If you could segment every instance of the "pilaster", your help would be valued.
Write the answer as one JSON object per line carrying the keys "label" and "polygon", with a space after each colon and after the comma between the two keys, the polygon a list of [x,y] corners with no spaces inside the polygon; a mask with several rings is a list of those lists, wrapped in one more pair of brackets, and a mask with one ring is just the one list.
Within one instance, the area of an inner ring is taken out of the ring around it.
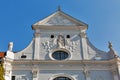
{"label": "pilaster", "polygon": [[38,80],[38,79],[39,75],[38,77],[39,71],[40,70],[32,70],[32,74],[33,80]]}
{"label": "pilaster", "polygon": [[117,70],[112,70],[112,72],[114,80],[119,80],[117,72]]}
{"label": "pilaster", "polygon": [[35,35],[34,44],[34,57],[33,55],[34,60],[39,60],[40,47],[40,33],[35,33],[34,37]]}
{"label": "pilaster", "polygon": [[119,64],[118,71],[118,76],[120,79],[120,66]]}
{"label": "pilaster", "polygon": [[80,35],[80,40],[81,46],[80,44],[81,48],[81,52],[83,60],[87,60],[88,58],[87,43],[86,38],[86,33],[85,32],[81,32]]}
{"label": "pilaster", "polygon": [[83,71],[85,78],[85,80],[91,80],[90,75],[90,71],[85,67],[83,67]]}
{"label": "pilaster", "polygon": [[117,64],[118,76],[120,79],[120,58],[117,58]]}

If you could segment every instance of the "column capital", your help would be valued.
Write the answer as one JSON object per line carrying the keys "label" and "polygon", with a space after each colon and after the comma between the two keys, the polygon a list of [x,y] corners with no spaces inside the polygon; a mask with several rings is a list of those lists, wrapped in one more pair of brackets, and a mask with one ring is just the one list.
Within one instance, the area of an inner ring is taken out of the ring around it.
{"label": "column capital", "polygon": [[115,75],[117,74],[117,70],[111,70],[112,74]]}
{"label": "column capital", "polygon": [[86,32],[81,32],[80,35],[80,37],[85,38],[86,38]]}

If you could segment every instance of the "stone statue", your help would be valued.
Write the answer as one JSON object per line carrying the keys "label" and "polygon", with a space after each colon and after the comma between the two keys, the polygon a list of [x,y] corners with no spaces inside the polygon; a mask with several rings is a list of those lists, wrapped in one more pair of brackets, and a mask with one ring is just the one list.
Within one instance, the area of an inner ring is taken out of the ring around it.
{"label": "stone statue", "polygon": [[13,47],[13,42],[10,42],[8,46],[8,50],[11,51],[12,51]]}
{"label": "stone statue", "polygon": [[112,49],[112,43],[110,42],[108,42],[109,46],[108,45],[109,49]]}
{"label": "stone statue", "polygon": [[119,57],[116,51],[114,50],[111,42],[108,42],[109,45],[108,46],[109,50],[110,48],[110,53],[112,53],[114,58],[115,58]]}
{"label": "stone statue", "polygon": [[65,45],[65,40],[63,36],[62,35],[58,35],[57,44],[59,48],[63,48]]}

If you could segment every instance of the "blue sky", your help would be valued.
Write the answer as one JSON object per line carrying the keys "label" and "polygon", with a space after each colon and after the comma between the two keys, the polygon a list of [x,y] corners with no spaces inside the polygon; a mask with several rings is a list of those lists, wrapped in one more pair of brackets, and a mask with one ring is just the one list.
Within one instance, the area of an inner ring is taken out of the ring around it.
{"label": "blue sky", "polygon": [[106,51],[108,51],[108,41],[111,41],[115,50],[119,53],[120,53],[120,0],[0,0],[0,51],[6,51],[8,48],[8,43],[12,41],[14,44],[13,51],[19,51],[25,48],[29,44],[33,37],[33,31],[30,26],[39,20],[40,20],[55,12],[56,11],[58,6],[60,5],[62,7],[62,11],[88,24],[89,28],[88,27],[87,35],[90,41],[99,49]]}

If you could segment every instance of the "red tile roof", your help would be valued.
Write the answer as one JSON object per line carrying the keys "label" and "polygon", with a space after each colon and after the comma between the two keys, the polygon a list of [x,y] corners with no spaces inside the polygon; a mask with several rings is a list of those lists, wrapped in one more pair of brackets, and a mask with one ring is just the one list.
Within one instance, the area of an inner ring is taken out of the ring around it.
{"label": "red tile roof", "polygon": [[5,57],[5,52],[0,52],[0,58]]}

